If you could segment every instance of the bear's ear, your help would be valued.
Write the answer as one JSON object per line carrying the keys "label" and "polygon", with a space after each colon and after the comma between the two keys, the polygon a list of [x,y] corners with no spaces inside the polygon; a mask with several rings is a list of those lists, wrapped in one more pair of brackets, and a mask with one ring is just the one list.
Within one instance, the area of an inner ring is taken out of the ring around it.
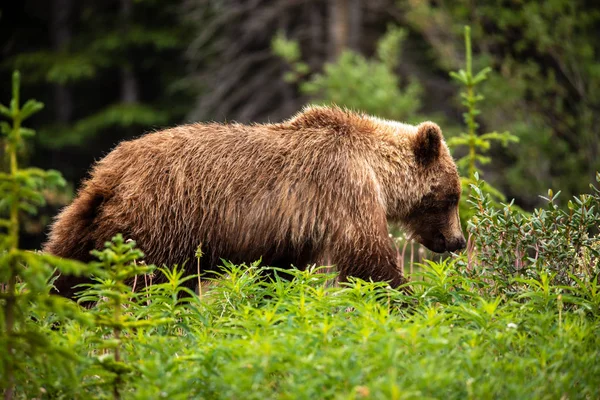
{"label": "bear's ear", "polygon": [[427,121],[429,122],[424,122],[418,125],[417,132],[414,143],[414,152],[416,161],[422,165],[427,166],[438,159],[441,150],[442,142],[442,133],[440,128],[437,124]]}

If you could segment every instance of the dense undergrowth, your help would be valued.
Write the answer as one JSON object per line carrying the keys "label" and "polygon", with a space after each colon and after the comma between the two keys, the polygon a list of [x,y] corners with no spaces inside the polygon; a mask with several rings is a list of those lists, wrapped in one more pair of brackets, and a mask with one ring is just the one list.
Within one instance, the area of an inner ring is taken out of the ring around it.
{"label": "dense undergrowth", "polygon": [[[340,286],[331,286],[332,275],[316,270],[294,271],[294,280],[264,282],[258,266],[228,266],[227,274],[205,291],[203,297],[180,298],[177,294],[182,277],[176,270],[156,271],[167,275],[168,281],[132,295],[122,307],[121,336],[116,339],[109,322],[115,309],[107,299],[85,313],[93,318],[88,321],[62,320],[59,324],[53,313],[36,313],[36,304],[30,307],[39,334],[45,335],[64,350],[64,358],[45,359],[43,352],[19,355],[18,398],[107,398],[116,397],[145,399],[152,398],[383,398],[387,399],[458,398],[597,398],[599,394],[600,300],[597,280],[588,281],[573,291],[548,284],[543,275],[524,282],[517,296],[491,295],[481,281],[472,279],[455,270],[456,261],[426,264],[413,281],[414,295],[407,296],[376,283],[356,282]],[[120,360],[115,360],[113,350],[120,347]]]}

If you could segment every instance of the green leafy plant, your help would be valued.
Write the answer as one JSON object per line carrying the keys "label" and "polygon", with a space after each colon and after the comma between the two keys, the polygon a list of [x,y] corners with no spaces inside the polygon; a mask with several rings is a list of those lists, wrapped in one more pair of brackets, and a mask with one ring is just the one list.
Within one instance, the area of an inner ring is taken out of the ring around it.
{"label": "green leafy plant", "polygon": [[472,296],[473,286],[465,277],[457,272],[456,266],[461,264],[461,259],[444,259],[439,262],[435,262],[430,260],[425,260],[425,263],[420,265],[419,271],[415,273],[411,282],[412,286],[418,288],[422,288],[419,292],[421,297],[433,302],[445,304],[451,304],[459,302],[464,302],[465,298]]}
{"label": "green leafy plant", "polygon": [[[120,397],[135,399],[160,398],[341,398],[484,398],[488,396],[546,398],[558,394],[575,398],[597,397],[600,368],[595,361],[600,340],[596,334],[598,311],[581,313],[593,304],[585,293],[570,293],[571,299],[549,280],[521,283],[519,296],[497,295],[492,286],[481,283],[494,277],[488,269],[473,278],[462,273],[459,259],[424,265],[408,308],[399,293],[381,284],[357,280],[341,285],[330,284],[335,275],[323,268],[279,271],[253,265],[224,264],[222,276],[211,281],[202,298],[191,297],[186,301],[177,300],[177,293],[184,289],[177,269],[161,268],[153,279],[160,282],[137,294],[126,291],[132,299],[121,304],[121,318],[137,325],[124,326],[117,341],[114,334],[114,305],[108,297],[96,296],[107,324],[94,326],[74,322],[60,325],[56,337],[66,337],[78,355],[70,382],[62,371],[51,377],[65,386],[52,385],[45,376],[37,377],[50,398],[115,398],[115,383]],[[29,385],[20,397],[34,397],[40,390]],[[105,265],[110,270],[134,262],[132,258],[124,263]],[[36,364],[29,373],[36,377],[43,369]],[[114,364],[114,350],[119,347],[121,362]],[[108,287],[90,286],[97,294]],[[100,258],[111,258],[108,247]],[[124,257],[132,249],[115,252]],[[159,318],[169,318],[164,324],[156,324]],[[265,272],[271,272],[274,279],[265,279]],[[19,384],[32,378],[19,376]],[[86,312],[97,316],[98,310],[92,309]],[[279,278],[284,271],[289,279]]]}
{"label": "green leafy plant", "polygon": [[[483,274],[494,279],[497,289],[507,293],[517,293],[520,289],[519,283],[525,282],[513,278],[518,277],[541,279],[544,275],[553,284],[582,290],[584,286],[591,285],[590,290],[594,290],[592,281],[597,281],[600,270],[600,239],[597,234],[600,224],[600,189],[591,184],[591,193],[578,196],[569,201],[567,210],[557,206],[557,199],[560,193],[555,194],[550,190],[546,199],[548,207],[536,209],[532,214],[524,214],[515,209],[512,203],[495,206],[490,197],[484,190],[481,181],[476,180],[476,184],[472,185],[473,192],[469,201],[476,212],[468,226],[474,253],[472,262],[467,262],[467,269],[475,274]],[[600,172],[595,178],[600,183]]]}
{"label": "green leafy plant", "polygon": [[[281,397],[332,398],[484,398],[491,395],[501,397],[552,397],[557,393],[574,398],[594,397],[598,392],[596,383],[600,370],[594,361],[599,340],[594,333],[596,317],[560,307],[556,292],[561,289],[548,282],[549,303],[541,296],[527,294],[539,291],[535,284],[522,286],[522,296],[516,301],[508,296],[498,296],[487,286],[480,286],[481,281],[492,277],[488,274],[473,279],[460,273],[458,260],[424,265],[421,278],[428,285],[417,285],[413,304],[408,308],[395,303],[397,292],[384,288],[382,284],[358,280],[342,285],[331,285],[333,274],[322,268],[284,271],[290,279],[280,279],[277,273],[272,280],[265,280],[264,273],[270,270],[258,266],[225,264],[220,278],[213,281],[200,302],[193,298],[179,310],[180,329],[141,328],[127,339],[128,361],[136,370],[123,382],[122,395],[134,398],[153,398],[159,395],[170,398],[248,398],[257,399]],[[97,397],[107,396],[108,388],[97,386],[80,390],[81,395],[92,393]],[[153,303],[170,302],[167,298],[150,296],[148,307],[153,307]],[[532,376],[531,367],[539,372]],[[129,308],[135,315],[140,311]]]}

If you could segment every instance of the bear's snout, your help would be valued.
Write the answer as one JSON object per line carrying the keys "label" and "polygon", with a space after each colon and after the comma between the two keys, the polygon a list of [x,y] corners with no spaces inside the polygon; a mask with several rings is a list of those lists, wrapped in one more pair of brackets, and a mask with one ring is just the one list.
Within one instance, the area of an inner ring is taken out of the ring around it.
{"label": "bear's snout", "polygon": [[466,246],[466,242],[465,238],[461,234],[461,236],[445,240],[446,247],[446,251],[451,252],[457,252],[455,251],[463,250]]}

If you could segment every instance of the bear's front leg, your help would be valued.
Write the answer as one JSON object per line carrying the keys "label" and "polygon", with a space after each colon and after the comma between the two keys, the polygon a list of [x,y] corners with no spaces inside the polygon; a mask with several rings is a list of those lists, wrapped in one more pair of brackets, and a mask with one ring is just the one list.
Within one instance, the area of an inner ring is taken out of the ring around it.
{"label": "bear's front leg", "polygon": [[403,275],[398,261],[397,252],[393,247],[386,230],[386,235],[368,236],[363,236],[355,237],[345,243],[339,243],[331,260],[333,264],[337,265],[340,276],[340,280],[345,281],[349,276],[359,278],[367,281],[371,280],[375,282],[384,281],[388,282],[394,289],[407,282]]}

